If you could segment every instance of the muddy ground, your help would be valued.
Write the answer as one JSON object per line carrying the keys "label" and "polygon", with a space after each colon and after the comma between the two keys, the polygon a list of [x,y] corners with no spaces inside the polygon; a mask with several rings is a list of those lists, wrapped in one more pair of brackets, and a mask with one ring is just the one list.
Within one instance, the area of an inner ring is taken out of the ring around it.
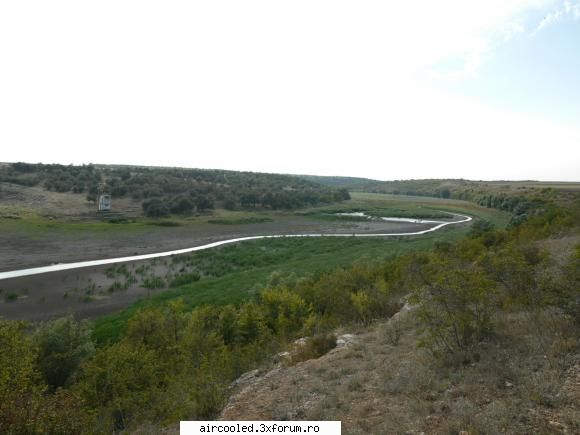
{"label": "muddy ground", "polygon": [[[99,221],[93,205],[87,202],[84,195],[50,192],[38,187],[24,187],[2,182],[2,195],[0,199],[0,272],[48,265],[161,252],[202,245],[220,240],[257,235],[325,233],[359,233],[410,232],[423,230],[430,226],[401,222],[332,220],[286,213],[267,212],[265,222],[228,225],[207,222],[212,219],[237,217],[234,213],[215,211],[212,216],[201,216],[178,220],[178,226],[160,226],[140,218],[140,203],[127,199],[114,201],[116,215],[129,219],[138,218],[138,224],[107,223]],[[166,282],[179,273],[170,260],[128,262],[126,275],[111,276],[110,266],[92,267],[10,279],[0,280],[0,316],[11,319],[41,320],[71,314],[81,318],[94,317],[124,308],[139,299],[166,288],[147,289],[142,282],[155,276],[163,277]],[[241,218],[253,215],[240,213]]]}
{"label": "muddy ground", "polygon": [[[389,222],[360,222],[322,221],[306,217],[282,216],[271,222],[242,225],[196,225],[162,228],[152,226],[150,230],[129,231],[125,233],[117,231],[79,234],[46,233],[39,237],[22,234],[0,234],[0,270],[4,271],[37,266],[166,251],[201,245],[219,240],[255,235],[276,234],[336,233],[363,233],[419,231],[429,226]],[[10,319],[42,320],[72,314],[79,318],[90,318],[119,310],[152,293],[162,291],[168,287],[153,289],[144,288],[143,280],[157,276],[167,278],[186,272],[173,265],[170,256],[163,259],[126,263],[129,273],[137,282],[128,282],[126,275],[111,275],[109,266],[92,267],[10,279],[0,280],[0,316]],[[148,270],[140,274],[135,272],[144,267]],[[114,287],[127,286],[121,289]]]}
{"label": "muddy ground", "polygon": [[6,271],[54,264],[119,257],[167,251],[202,245],[220,240],[257,235],[282,234],[335,233],[369,233],[418,231],[428,227],[404,223],[323,221],[311,218],[298,216],[278,216],[271,222],[240,225],[204,224],[193,223],[174,227],[161,227],[150,225],[123,231],[123,224],[110,224],[110,230],[65,232],[59,231],[45,231],[41,233],[13,231],[0,231],[0,271]]}

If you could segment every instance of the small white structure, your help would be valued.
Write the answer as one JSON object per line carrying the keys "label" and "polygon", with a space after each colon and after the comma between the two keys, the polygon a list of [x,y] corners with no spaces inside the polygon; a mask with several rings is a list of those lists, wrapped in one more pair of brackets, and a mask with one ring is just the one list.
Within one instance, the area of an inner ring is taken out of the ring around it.
{"label": "small white structure", "polygon": [[111,196],[108,194],[103,194],[99,196],[98,201],[98,211],[110,211],[111,209]]}

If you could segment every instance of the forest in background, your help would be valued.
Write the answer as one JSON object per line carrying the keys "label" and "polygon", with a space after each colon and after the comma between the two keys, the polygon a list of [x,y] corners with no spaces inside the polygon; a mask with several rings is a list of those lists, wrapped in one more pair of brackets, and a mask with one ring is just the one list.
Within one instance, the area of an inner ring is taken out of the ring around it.
{"label": "forest in background", "polygon": [[88,201],[95,202],[99,193],[108,193],[114,198],[129,198],[142,203],[144,213],[151,217],[162,217],[170,214],[185,215],[217,208],[231,210],[260,208],[275,210],[288,210],[325,204],[349,199],[348,189],[325,186],[318,183],[287,175],[217,170],[124,166],[84,165],[80,166],[52,164],[33,164],[18,162],[0,166],[0,182],[11,183],[29,187],[40,186],[50,191],[64,193],[69,192],[86,196]]}
{"label": "forest in background", "polygon": [[549,203],[564,205],[577,199],[580,192],[580,183],[572,182],[543,182],[530,180],[526,181],[480,181],[460,179],[430,179],[381,181],[361,178],[345,177],[301,176],[306,179],[326,185],[341,188],[345,188],[352,192],[363,192],[399,195],[444,198],[470,201],[485,207],[506,211],[512,214],[512,222],[517,223],[525,220],[532,215],[545,212],[544,204]]}

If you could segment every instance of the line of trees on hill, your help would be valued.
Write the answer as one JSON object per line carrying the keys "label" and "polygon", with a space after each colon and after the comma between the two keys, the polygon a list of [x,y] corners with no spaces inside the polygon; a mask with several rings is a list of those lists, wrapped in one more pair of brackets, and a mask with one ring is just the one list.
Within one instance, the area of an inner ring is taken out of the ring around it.
{"label": "line of trees on hill", "polygon": [[[490,186],[484,182],[464,180],[402,180],[398,181],[358,183],[348,186],[353,191],[361,191],[375,193],[384,193],[398,195],[423,196],[448,199],[466,200],[488,208],[494,208],[512,213],[512,225],[517,225],[530,217],[544,212],[548,204],[552,203],[556,197],[564,197],[565,194],[549,187],[540,189],[523,186],[519,186],[514,192],[509,184],[503,185],[499,184]],[[575,194],[571,192],[573,200]]]}
{"label": "line of trees on hill", "polygon": [[142,202],[144,213],[150,216],[158,217],[170,214],[189,214],[196,210],[201,211],[210,210],[218,206],[232,210],[243,208],[290,209],[312,206],[340,201],[350,198],[348,189],[329,187],[297,177],[284,175],[233,171],[171,168],[129,167],[96,166],[92,165],[73,166],[20,163],[14,163],[0,169],[0,181],[29,186],[39,185],[51,191],[85,194],[89,201],[96,201],[99,192],[108,193],[114,198],[128,197]]}
{"label": "line of trees on hill", "polygon": [[[300,278],[277,276],[252,299],[238,305],[205,306],[188,309],[177,299],[161,307],[145,308],[133,315],[119,339],[97,347],[91,339],[90,324],[67,318],[44,323],[30,330],[23,322],[0,321],[0,433],[107,433],[134,428],[141,424],[165,425],[183,419],[207,419],[215,417],[225,402],[231,381],[303,336],[323,337],[340,325],[356,323],[367,324],[390,316],[401,307],[401,297],[411,293],[421,331],[418,344],[428,349],[435,358],[467,353],[482,340],[497,340],[494,334],[496,313],[548,309],[569,322],[567,334],[578,334],[580,326],[580,246],[564,264],[552,263],[537,241],[565,232],[577,231],[580,226],[578,208],[551,207],[508,230],[495,230],[485,222],[474,226],[469,237],[455,244],[441,242],[431,251],[398,256],[379,263],[357,263],[351,266]],[[576,352],[577,341],[563,336],[560,341],[544,352],[548,361],[570,361],[560,356]]]}

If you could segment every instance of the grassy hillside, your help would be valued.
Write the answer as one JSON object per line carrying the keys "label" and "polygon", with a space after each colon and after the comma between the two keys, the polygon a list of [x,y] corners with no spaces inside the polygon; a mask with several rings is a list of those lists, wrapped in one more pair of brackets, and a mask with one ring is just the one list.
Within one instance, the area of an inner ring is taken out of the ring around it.
{"label": "grassy hillside", "polygon": [[377,183],[378,181],[366,178],[354,177],[330,176],[302,175],[298,175],[300,178],[328,186],[341,187],[345,187],[351,189],[355,187],[355,186],[368,185],[372,183]]}
{"label": "grassy hillside", "polygon": [[452,192],[473,189],[480,189],[488,193],[500,191],[504,192],[509,191],[513,193],[518,191],[537,192],[542,189],[550,189],[563,192],[568,191],[576,192],[580,191],[580,182],[540,181],[529,180],[511,181],[491,181],[456,179],[428,179],[383,181],[364,178],[348,177],[316,176],[303,175],[302,178],[320,183],[320,184],[347,188],[351,190],[378,193],[427,196],[440,196],[443,189],[448,189]]}
{"label": "grassy hillside", "polygon": [[30,187],[38,186],[52,192],[63,193],[70,192],[84,197],[91,202],[95,202],[99,193],[108,193],[116,200],[128,198],[141,202],[145,213],[150,216],[157,217],[173,214],[190,215],[195,211],[211,210],[217,207],[231,209],[247,208],[292,209],[348,199],[348,191],[326,186],[300,178],[285,175],[217,170],[128,166],[105,166],[93,165],[73,166],[17,163],[0,166],[0,183],[6,183],[0,191],[0,195],[10,194],[9,184]]}

